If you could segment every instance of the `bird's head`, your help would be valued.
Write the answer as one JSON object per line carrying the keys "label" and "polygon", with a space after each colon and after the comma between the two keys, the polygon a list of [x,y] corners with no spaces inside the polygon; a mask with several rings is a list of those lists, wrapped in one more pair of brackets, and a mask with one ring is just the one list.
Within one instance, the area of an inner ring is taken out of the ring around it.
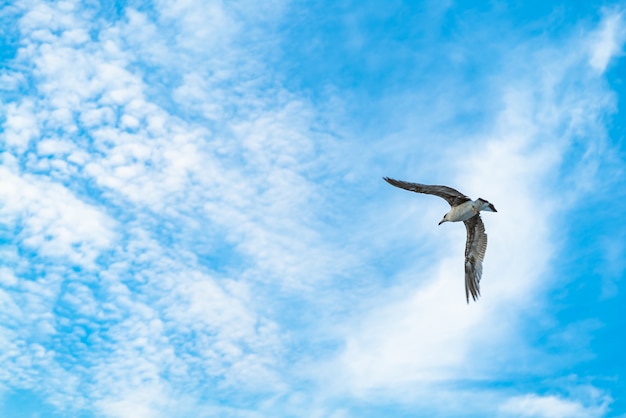
{"label": "bird's head", "polygon": [[440,225],[445,222],[448,222],[449,221],[447,217],[448,214],[445,214],[443,218],[439,223],[438,225]]}

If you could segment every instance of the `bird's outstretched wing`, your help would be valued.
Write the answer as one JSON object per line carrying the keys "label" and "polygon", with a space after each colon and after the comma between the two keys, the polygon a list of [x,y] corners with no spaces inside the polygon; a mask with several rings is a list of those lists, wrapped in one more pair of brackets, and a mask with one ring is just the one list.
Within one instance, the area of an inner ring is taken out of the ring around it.
{"label": "bird's outstretched wing", "polygon": [[427,185],[402,181],[397,180],[386,177],[382,178],[393,186],[419,193],[435,195],[445,199],[453,207],[470,200],[471,199],[458,191],[450,187],[437,185]]}
{"label": "bird's outstretched wing", "polygon": [[467,230],[467,237],[465,255],[465,283],[466,297],[468,304],[470,293],[475,302],[480,294],[479,284],[482,276],[482,262],[485,255],[487,244],[487,235],[480,215],[476,215],[464,222]]}

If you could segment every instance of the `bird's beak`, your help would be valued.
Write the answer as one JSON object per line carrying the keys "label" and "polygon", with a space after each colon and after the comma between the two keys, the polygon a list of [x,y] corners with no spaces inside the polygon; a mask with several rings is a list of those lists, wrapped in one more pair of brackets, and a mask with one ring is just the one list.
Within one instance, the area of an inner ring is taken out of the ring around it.
{"label": "bird's beak", "polygon": [[444,220],[442,220],[437,224],[440,225],[446,221]]}

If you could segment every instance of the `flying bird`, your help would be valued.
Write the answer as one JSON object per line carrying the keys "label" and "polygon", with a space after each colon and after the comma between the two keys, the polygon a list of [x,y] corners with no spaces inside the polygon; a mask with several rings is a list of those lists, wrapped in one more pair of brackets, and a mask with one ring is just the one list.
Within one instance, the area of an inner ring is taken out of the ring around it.
{"label": "flying bird", "polygon": [[465,253],[465,287],[467,303],[469,303],[469,294],[475,302],[480,294],[479,285],[482,274],[482,262],[485,255],[487,243],[487,235],[479,211],[497,212],[493,204],[481,198],[474,201],[458,191],[450,187],[437,185],[427,185],[396,180],[384,176],[384,180],[393,186],[418,193],[435,195],[443,198],[450,204],[451,208],[449,212],[445,214],[439,225],[445,222],[454,222],[463,221],[467,231],[467,237]]}

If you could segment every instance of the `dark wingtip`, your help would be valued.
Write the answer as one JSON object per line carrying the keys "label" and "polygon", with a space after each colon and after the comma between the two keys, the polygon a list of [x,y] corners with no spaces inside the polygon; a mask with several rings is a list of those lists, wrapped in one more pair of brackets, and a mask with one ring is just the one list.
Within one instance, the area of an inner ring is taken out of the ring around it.
{"label": "dark wingtip", "polygon": [[[479,299],[480,293],[480,292],[477,288],[475,293],[472,291],[471,297],[472,295],[472,299],[475,303]],[[469,296],[470,295],[466,294],[467,304],[469,304]]]}
{"label": "dark wingtip", "polygon": [[494,212],[498,212],[497,211],[494,205],[486,200],[482,198],[479,197],[478,200],[488,204],[489,209]]}

